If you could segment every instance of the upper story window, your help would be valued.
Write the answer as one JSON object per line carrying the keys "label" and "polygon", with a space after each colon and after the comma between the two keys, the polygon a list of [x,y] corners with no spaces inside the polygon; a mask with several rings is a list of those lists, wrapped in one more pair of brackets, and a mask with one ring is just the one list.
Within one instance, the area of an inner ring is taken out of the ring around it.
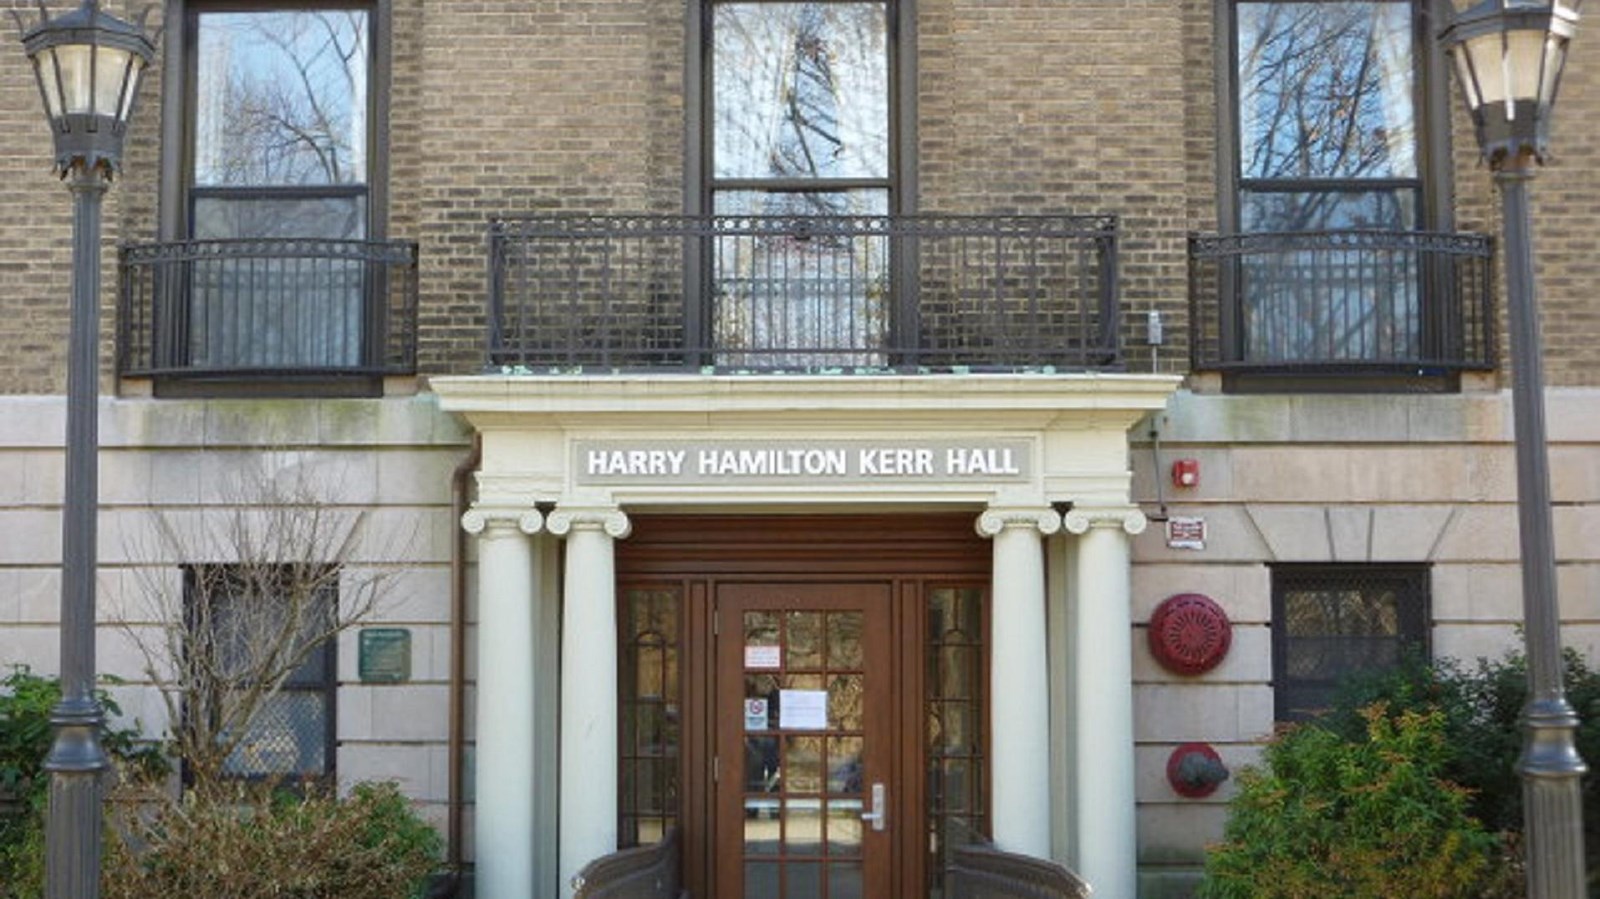
{"label": "upper story window", "polygon": [[1219,62],[1219,236],[1197,235],[1191,245],[1196,367],[1221,369],[1230,390],[1451,390],[1461,370],[1488,367],[1492,358],[1486,238],[1453,234],[1448,164],[1449,113],[1443,57],[1428,32],[1427,0],[1217,0],[1217,33],[1227,35],[1227,51]]}
{"label": "upper story window", "polygon": [[712,209],[718,214],[844,215],[853,214],[887,215],[890,191],[888,4],[881,2],[727,2],[714,4],[712,33]]}
{"label": "upper story window", "polygon": [[[709,1],[708,9],[705,167],[699,204],[710,213],[741,220],[716,238],[707,253],[710,286],[709,332],[719,365],[884,364],[887,354],[841,349],[886,347],[890,334],[891,246],[884,233],[862,217],[883,218],[898,210],[891,104],[895,82],[891,18],[900,5],[892,2],[773,2],[766,0]],[[769,226],[749,217],[831,217],[815,226],[775,221]]]}
{"label": "upper story window", "polygon": [[386,240],[384,158],[389,34],[388,5],[357,0],[305,0],[278,4],[259,0],[173,0],[168,41],[183,52],[168,55],[164,70],[159,242],[128,245],[121,250],[119,372],[152,379],[158,395],[267,393],[369,395],[382,391],[382,376],[415,371],[416,244]]}
{"label": "upper story window", "polygon": [[1314,231],[1358,228],[1408,231],[1419,226],[1422,183],[1419,169],[1414,8],[1404,0],[1318,0],[1314,2],[1239,2],[1235,3],[1238,140],[1238,228],[1244,232]]}
{"label": "upper story window", "polygon": [[197,8],[192,13],[193,118],[189,176],[190,234],[196,238],[263,238],[278,237],[360,239],[368,235],[369,86],[371,65],[369,13],[363,8],[267,9]]}
{"label": "upper story window", "polygon": [[1329,707],[1342,682],[1352,676],[1379,673],[1400,667],[1408,653],[1427,650],[1430,608],[1429,569],[1421,565],[1280,565],[1272,569],[1273,609],[1273,677],[1276,721],[1301,721]]}

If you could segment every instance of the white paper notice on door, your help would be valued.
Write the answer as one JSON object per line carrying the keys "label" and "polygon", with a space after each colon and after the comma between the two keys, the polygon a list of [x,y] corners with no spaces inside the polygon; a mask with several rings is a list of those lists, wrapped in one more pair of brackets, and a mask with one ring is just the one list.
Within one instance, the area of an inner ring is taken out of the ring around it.
{"label": "white paper notice on door", "polygon": [[780,646],[752,645],[747,645],[744,649],[746,669],[777,669],[781,667],[782,650]]}
{"label": "white paper notice on door", "polygon": [[827,728],[827,690],[788,690],[780,690],[779,705],[779,725],[780,729],[801,730],[822,730]]}

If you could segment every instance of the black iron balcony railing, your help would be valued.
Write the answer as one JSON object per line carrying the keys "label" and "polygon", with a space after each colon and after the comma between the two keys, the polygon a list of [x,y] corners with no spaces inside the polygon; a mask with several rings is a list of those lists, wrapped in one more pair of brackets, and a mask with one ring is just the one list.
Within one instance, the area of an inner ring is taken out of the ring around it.
{"label": "black iron balcony railing", "polygon": [[119,251],[119,374],[130,376],[213,378],[285,376],[299,377],[404,374],[415,370],[417,282],[417,246],[414,242],[298,239],[197,240],[125,245]]}
{"label": "black iron balcony railing", "polygon": [[1192,235],[1189,242],[1192,365],[1197,370],[1300,373],[1321,372],[1436,374],[1494,367],[1495,353],[1491,239],[1477,234],[1376,231]]}
{"label": "black iron balcony railing", "polygon": [[580,218],[560,217],[497,221],[491,225],[488,359],[490,368],[547,372],[677,369],[728,371],[797,371],[1094,369],[1120,364],[1117,297],[1117,220],[1112,216],[740,217],[637,216]]}

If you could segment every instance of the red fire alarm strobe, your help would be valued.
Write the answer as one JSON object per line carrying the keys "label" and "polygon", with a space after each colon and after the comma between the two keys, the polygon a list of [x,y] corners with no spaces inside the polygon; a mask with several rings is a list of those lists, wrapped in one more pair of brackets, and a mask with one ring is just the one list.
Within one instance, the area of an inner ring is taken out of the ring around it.
{"label": "red fire alarm strobe", "polygon": [[1172,464],[1171,471],[1172,483],[1179,488],[1190,488],[1198,486],[1200,478],[1200,465],[1198,459],[1176,459]]}
{"label": "red fire alarm strobe", "polygon": [[1231,623],[1223,609],[1209,597],[1196,593],[1176,594],[1162,602],[1152,614],[1148,631],[1149,647],[1154,658],[1168,670],[1185,675],[1199,675],[1215,667],[1226,656],[1231,644]]}

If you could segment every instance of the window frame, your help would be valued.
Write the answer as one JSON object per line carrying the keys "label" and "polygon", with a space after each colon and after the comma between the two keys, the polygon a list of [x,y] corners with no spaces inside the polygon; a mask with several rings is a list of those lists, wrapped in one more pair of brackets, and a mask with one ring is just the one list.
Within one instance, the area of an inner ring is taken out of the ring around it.
{"label": "window frame", "polygon": [[[1409,0],[1412,26],[1411,52],[1414,63],[1413,100],[1417,178],[1416,230],[1449,232],[1455,229],[1451,115],[1448,59],[1432,36],[1431,22],[1446,21],[1451,12],[1448,0]],[[1212,24],[1218,50],[1213,55],[1214,102],[1216,111],[1215,158],[1217,190],[1216,211],[1219,232],[1225,235],[1243,235],[1241,194],[1249,180],[1242,177],[1242,137],[1239,132],[1240,110],[1238,3],[1267,0],[1214,0]],[[1459,375],[1455,372],[1309,372],[1297,369],[1291,360],[1262,364],[1260,371],[1229,371],[1223,375],[1223,389],[1228,392],[1438,392],[1458,389]],[[1411,179],[1271,179],[1286,189],[1296,186],[1317,188],[1411,186]],[[1232,353],[1241,348],[1238,302],[1231,280],[1223,290],[1222,340]],[[1438,327],[1439,302],[1425,290],[1417,296],[1422,332]],[[1332,3],[1340,0],[1275,0],[1279,2]]]}
{"label": "window frame", "polygon": [[[376,242],[388,240],[390,110],[393,57],[393,16],[391,0],[166,0],[163,16],[167,47],[162,62],[160,166],[157,213],[157,240],[177,243],[191,238],[196,190],[194,177],[198,68],[198,16],[210,12],[251,12],[339,10],[365,10],[368,17],[368,79],[366,97],[366,176],[363,187],[350,185],[200,188],[199,193],[241,198],[255,195],[265,199],[304,199],[310,197],[365,196],[365,241]],[[276,374],[269,376],[245,375],[221,378],[156,378],[156,396],[191,397],[240,396],[377,396],[383,393],[382,377],[362,374],[341,376]]]}
{"label": "window frame", "polygon": [[[1302,721],[1315,715],[1295,711],[1290,704],[1292,685],[1317,685],[1325,682],[1289,677],[1286,595],[1293,590],[1341,590],[1365,592],[1369,585],[1385,585],[1400,594],[1396,639],[1427,659],[1432,657],[1432,567],[1424,563],[1318,563],[1314,564],[1293,563],[1271,565],[1271,683],[1273,690],[1274,721],[1282,723]],[[1354,672],[1343,671],[1337,677],[1347,677]],[[1360,635],[1329,634],[1335,637]]]}
{"label": "window frame", "polygon": [[[323,707],[323,767],[318,774],[309,778],[299,771],[240,774],[222,773],[225,780],[244,783],[273,783],[293,788],[296,783],[315,783],[330,786],[337,783],[337,755],[338,745],[337,700],[339,682],[338,661],[338,636],[334,633],[309,652],[302,668],[316,660],[320,661],[323,675],[321,679],[296,684],[296,674],[292,674],[276,693],[300,693],[320,695]],[[182,577],[184,628],[187,635],[197,626],[194,609],[196,585],[203,569],[221,570],[221,577],[237,578],[240,565],[233,563],[189,563],[181,566]],[[339,601],[337,579],[322,586],[320,601],[327,604],[330,615],[337,615]],[[185,763],[179,773],[184,786],[192,785],[192,772]],[[194,711],[185,702],[182,713],[186,717]],[[229,602],[238,602],[238,594],[230,592]],[[285,569],[291,567],[286,564],[278,567]]]}

